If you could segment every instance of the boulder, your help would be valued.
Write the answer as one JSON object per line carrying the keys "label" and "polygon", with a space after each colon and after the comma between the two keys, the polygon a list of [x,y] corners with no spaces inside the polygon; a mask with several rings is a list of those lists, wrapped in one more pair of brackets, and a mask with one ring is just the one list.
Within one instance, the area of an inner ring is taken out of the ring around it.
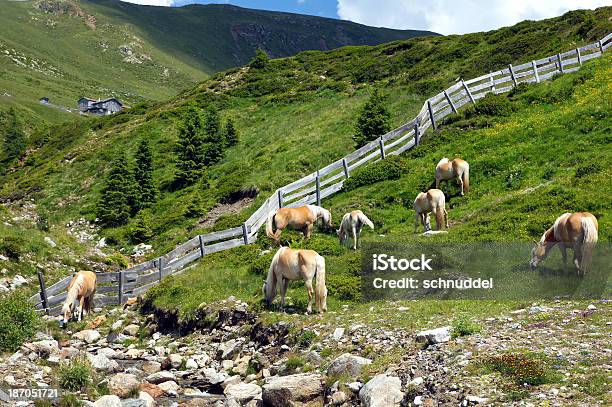
{"label": "boulder", "polygon": [[443,327],[430,330],[421,331],[416,334],[416,341],[421,343],[434,344],[446,342],[450,341],[451,335],[451,327],[447,326]]}
{"label": "boulder", "polygon": [[239,343],[233,339],[228,341],[221,344],[218,349],[217,353],[217,357],[222,360],[231,359],[238,353],[239,349]]}
{"label": "boulder", "polygon": [[164,391],[167,395],[172,396],[176,396],[180,387],[175,381],[166,381],[159,384],[158,387]]}
{"label": "boulder", "polygon": [[85,342],[89,344],[90,344],[96,341],[101,337],[100,333],[96,330],[92,329],[87,329],[73,334],[73,337],[77,339]]}
{"label": "boulder", "polygon": [[339,341],[344,335],[345,329],[341,327],[339,327],[334,330],[333,335],[332,335],[334,340]]}
{"label": "boulder", "polygon": [[147,361],[142,364],[141,369],[144,372],[149,375],[156,373],[161,371],[161,363],[153,361]]}
{"label": "boulder", "polygon": [[119,366],[117,362],[110,359],[102,353],[99,353],[95,355],[88,353],[87,352],[86,356],[92,366],[95,370],[113,372],[119,370]]}
{"label": "boulder", "polygon": [[359,396],[361,401],[365,407],[390,407],[399,406],[404,396],[403,392],[401,390],[401,380],[397,377],[388,376],[385,374],[382,374],[375,376],[364,385],[359,392]]}
{"label": "boulder", "polygon": [[181,366],[183,362],[183,358],[181,355],[177,354],[170,354],[168,358],[170,362],[170,366],[175,369],[179,369]]}
{"label": "boulder", "polygon": [[142,393],[147,393],[151,398],[156,399],[163,396],[164,395],[164,391],[157,385],[149,383],[143,383],[139,385],[140,394],[139,398],[142,398]]}
{"label": "boulder", "polygon": [[120,398],[115,395],[105,395],[98,399],[94,404],[94,406],[99,407],[122,407],[122,404]]}
{"label": "boulder", "polygon": [[140,328],[140,326],[135,324],[130,324],[125,327],[122,332],[123,334],[131,336],[137,336],[139,332]]}
{"label": "boulder", "polygon": [[121,401],[122,407],[146,407],[146,401],[138,398],[132,398],[130,399],[126,399]]}
{"label": "boulder", "polygon": [[363,366],[371,364],[372,360],[358,356],[347,353],[341,355],[332,362],[329,367],[327,371],[327,375],[331,376],[348,375],[352,377],[358,376]]}
{"label": "boulder", "polygon": [[154,407],[156,403],[154,399],[149,393],[144,391],[140,391],[138,397],[139,399],[144,401],[145,402],[144,407]]}
{"label": "boulder", "polygon": [[341,391],[336,391],[338,392],[333,393],[331,397],[330,398],[331,404],[336,405],[341,405],[349,400],[348,396],[345,392]]}
{"label": "boulder", "polygon": [[286,406],[291,405],[295,402],[300,402],[304,403],[323,398],[324,388],[322,384],[322,377],[317,374],[304,373],[292,375],[272,377],[263,387],[262,396],[264,403],[275,406]]}
{"label": "boulder", "polygon": [[158,371],[160,372],[153,373],[146,377],[146,380],[150,383],[155,384],[159,384],[168,381],[174,381],[175,379],[175,374],[169,371]]}
{"label": "boulder", "polygon": [[187,360],[185,366],[186,369],[190,370],[194,370],[198,368],[198,364],[197,363],[194,359],[190,358],[188,359]]}
{"label": "boulder", "polygon": [[111,394],[124,398],[128,397],[133,391],[139,388],[140,382],[136,376],[132,374],[124,373],[119,373],[112,376],[109,380],[107,386]]}
{"label": "boulder", "polygon": [[48,358],[50,355],[59,354],[59,345],[57,341],[52,339],[48,339],[46,340],[42,340],[30,343],[27,347],[34,351],[39,356],[44,359]]}
{"label": "boulder", "polygon": [[227,398],[233,398],[237,401],[242,404],[250,401],[256,399],[262,399],[262,391],[261,387],[254,383],[239,383],[237,384],[231,384],[225,388],[224,393]]}

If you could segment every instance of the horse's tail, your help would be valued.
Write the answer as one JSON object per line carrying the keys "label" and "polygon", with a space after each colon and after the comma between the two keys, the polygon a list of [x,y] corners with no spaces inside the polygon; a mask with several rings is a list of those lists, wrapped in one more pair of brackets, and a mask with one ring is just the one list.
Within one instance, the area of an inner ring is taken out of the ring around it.
{"label": "horse's tail", "polygon": [[374,229],[374,225],[373,224],[365,214],[361,213],[359,213],[359,220],[363,223],[369,226],[372,230]]}
{"label": "horse's tail", "polygon": [[273,258],[271,262],[266,280],[263,287],[263,293],[267,304],[270,304],[276,295],[277,291],[276,286],[276,275],[275,271],[278,260],[282,251],[284,250],[282,246],[276,253]]}
{"label": "horse's tail", "polygon": [[580,267],[584,273],[586,269],[591,264],[592,258],[592,252],[594,244],[598,241],[598,232],[595,223],[591,217],[586,217],[586,216],[581,219],[582,235],[582,241],[581,250],[582,258]]}
{"label": "horse's tail", "polygon": [[465,167],[462,175],[463,187],[465,193],[469,192],[470,185],[469,184],[469,165],[466,161],[465,163]]}
{"label": "horse's tail", "polygon": [[274,212],[269,214],[266,224],[266,235],[270,238],[274,238],[274,234],[275,220],[276,213]]}
{"label": "horse's tail", "polygon": [[317,307],[320,313],[321,312],[327,311],[326,301],[327,295],[327,291],[325,283],[325,260],[322,256],[317,254],[315,258],[315,263],[316,287],[315,292],[316,298],[315,298]]}

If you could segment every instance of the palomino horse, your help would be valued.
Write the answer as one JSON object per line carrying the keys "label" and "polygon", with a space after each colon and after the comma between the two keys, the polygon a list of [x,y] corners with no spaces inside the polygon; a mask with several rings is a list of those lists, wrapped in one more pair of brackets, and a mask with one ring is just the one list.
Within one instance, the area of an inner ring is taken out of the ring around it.
{"label": "palomino horse", "polygon": [[415,215],[415,224],[414,233],[417,232],[419,221],[423,224],[426,232],[432,229],[431,228],[429,217],[429,213],[434,213],[436,220],[436,226],[437,230],[440,230],[444,224],[447,230],[449,228],[448,221],[448,215],[445,206],[445,197],[443,192],[438,189],[431,189],[426,192],[420,192],[417,196],[414,202],[413,207],[416,212]]}
{"label": "palomino horse", "polygon": [[447,181],[454,178],[459,182],[462,196],[469,191],[469,164],[465,161],[459,158],[449,161],[449,159],[445,157],[437,164],[435,173],[436,183],[436,190],[439,186],[441,181]]}
{"label": "palomino horse", "polygon": [[85,313],[89,313],[93,306],[93,301],[96,288],[96,273],[89,271],[80,271],[74,276],[69,285],[66,299],[62,307],[63,318],[61,326],[65,326],[71,319],[74,312],[78,321],[81,321]]}
{"label": "palomino horse", "polygon": [[341,222],[340,227],[337,232],[339,238],[340,244],[345,244],[349,237],[349,233],[351,233],[353,238],[353,249],[357,251],[358,242],[363,226],[368,225],[373,230],[375,225],[365,216],[361,210],[356,210],[344,215]]}
{"label": "palomino horse", "polygon": [[592,258],[593,245],[598,241],[598,223],[596,217],[588,212],[578,212],[576,213],[565,213],[557,218],[552,227],[546,230],[542,236],[539,242],[535,241],[535,247],[532,249],[530,265],[532,269],[536,268],[539,262],[543,261],[555,244],[558,244],[563,257],[564,267],[567,268],[567,248],[572,248],[574,253],[573,262],[578,271],[578,274],[585,274]]}
{"label": "palomino horse", "polygon": [[266,232],[267,236],[273,239],[278,243],[282,230],[286,228],[301,230],[306,238],[310,238],[311,233],[315,223],[319,219],[323,219],[323,223],[328,227],[332,227],[331,218],[331,213],[327,210],[319,206],[313,205],[307,205],[294,208],[280,208],[274,213],[269,215],[266,226]]}
{"label": "palomino horse", "polygon": [[[281,247],[274,256],[268,272],[267,278],[263,286],[263,292],[268,305],[272,302],[277,293],[277,285],[280,285],[281,293],[281,307],[285,306],[285,297],[287,288],[289,281],[303,279],[307,288],[309,300],[307,309],[308,313],[312,313],[312,299],[314,291],[318,312],[321,313],[327,310],[326,302],[327,296],[327,289],[325,283],[325,259],[313,250],[299,250],[286,247]],[[316,291],[313,290],[312,281],[314,277],[316,285]]]}

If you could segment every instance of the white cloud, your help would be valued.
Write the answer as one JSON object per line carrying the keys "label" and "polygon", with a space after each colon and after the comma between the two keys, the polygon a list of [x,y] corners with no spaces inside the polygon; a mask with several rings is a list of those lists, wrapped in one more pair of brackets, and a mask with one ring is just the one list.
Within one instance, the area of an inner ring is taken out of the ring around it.
{"label": "white cloud", "polygon": [[339,18],[373,26],[381,26],[400,29],[417,29],[428,30],[444,34],[458,34],[490,30],[514,24],[526,19],[535,20],[558,16],[569,10],[578,9],[594,8],[611,4],[609,0],[466,0],[462,1],[450,0],[338,0],[337,9]]}
{"label": "white cloud", "polygon": [[143,5],[162,6],[169,7],[174,6],[175,1],[173,0],[122,0],[120,1],[126,2]]}

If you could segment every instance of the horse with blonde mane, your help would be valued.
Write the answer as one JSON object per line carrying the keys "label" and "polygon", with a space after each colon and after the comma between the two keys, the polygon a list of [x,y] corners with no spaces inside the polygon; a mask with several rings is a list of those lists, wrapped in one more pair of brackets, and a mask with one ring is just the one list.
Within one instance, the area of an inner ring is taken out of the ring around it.
{"label": "horse with blonde mane", "polygon": [[357,251],[358,242],[363,226],[367,225],[373,230],[375,225],[365,216],[361,210],[356,210],[345,214],[342,219],[340,227],[337,231],[337,234],[339,238],[340,244],[345,244],[349,237],[349,233],[352,234],[353,240],[353,249]]}
{"label": "horse with blonde mane", "polygon": [[465,193],[469,192],[469,164],[465,161],[459,158],[456,158],[451,161],[445,157],[440,160],[441,161],[437,164],[435,172],[436,184],[436,189],[438,189],[441,181],[448,181],[452,179],[456,179],[460,185],[462,197]]}
{"label": "horse with blonde mane", "polygon": [[[326,300],[327,298],[327,289],[325,283],[325,259],[313,250],[304,250],[292,249],[288,247],[281,247],[275,254],[271,263],[267,277],[262,289],[267,305],[271,304],[274,298],[277,294],[277,286],[280,286],[281,296],[281,309],[285,304],[285,297],[289,281],[303,279],[307,288],[309,300],[307,310],[308,314],[312,312],[312,301],[314,292],[318,312],[322,313],[327,310]],[[312,280],[315,279],[316,286],[316,290],[313,289]]]}
{"label": "horse with blonde mane", "polygon": [[573,262],[578,272],[578,275],[584,275],[592,259],[592,251],[594,246],[598,239],[598,223],[596,217],[588,212],[578,212],[576,213],[564,213],[556,219],[552,227],[546,230],[539,241],[534,240],[535,246],[532,250],[531,257],[530,266],[533,270],[538,266],[539,262],[543,261],[554,246],[558,245],[561,252],[564,264],[564,269],[567,269],[567,248],[572,248],[574,253]]}
{"label": "horse with blonde mane", "polygon": [[267,236],[273,239],[278,244],[282,230],[286,228],[301,230],[307,240],[309,239],[313,228],[318,219],[322,219],[325,226],[332,227],[331,213],[327,210],[319,206],[313,205],[305,205],[300,207],[292,208],[286,207],[278,209],[275,213],[271,213],[267,219],[266,228],[266,232]]}
{"label": "horse with blonde mane", "polygon": [[61,325],[64,326],[72,319],[73,313],[76,314],[77,321],[81,321],[84,315],[89,313],[93,307],[93,301],[96,289],[96,273],[89,271],[80,271],[74,276],[69,285],[67,295],[62,307],[63,319]]}
{"label": "horse with blonde mane", "polygon": [[426,232],[431,230],[431,226],[429,216],[430,212],[434,214],[436,219],[436,229],[441,231],[443,224],[447,230],[448,228],[448,214],[445,208],[445,197],[443,192],[438,189],[431,189],[426,192],[420,192],[417,196],[414,202],[413,207],[415,211],[415,223],[414,232],[416,234],[419,222],[424,226]]}

